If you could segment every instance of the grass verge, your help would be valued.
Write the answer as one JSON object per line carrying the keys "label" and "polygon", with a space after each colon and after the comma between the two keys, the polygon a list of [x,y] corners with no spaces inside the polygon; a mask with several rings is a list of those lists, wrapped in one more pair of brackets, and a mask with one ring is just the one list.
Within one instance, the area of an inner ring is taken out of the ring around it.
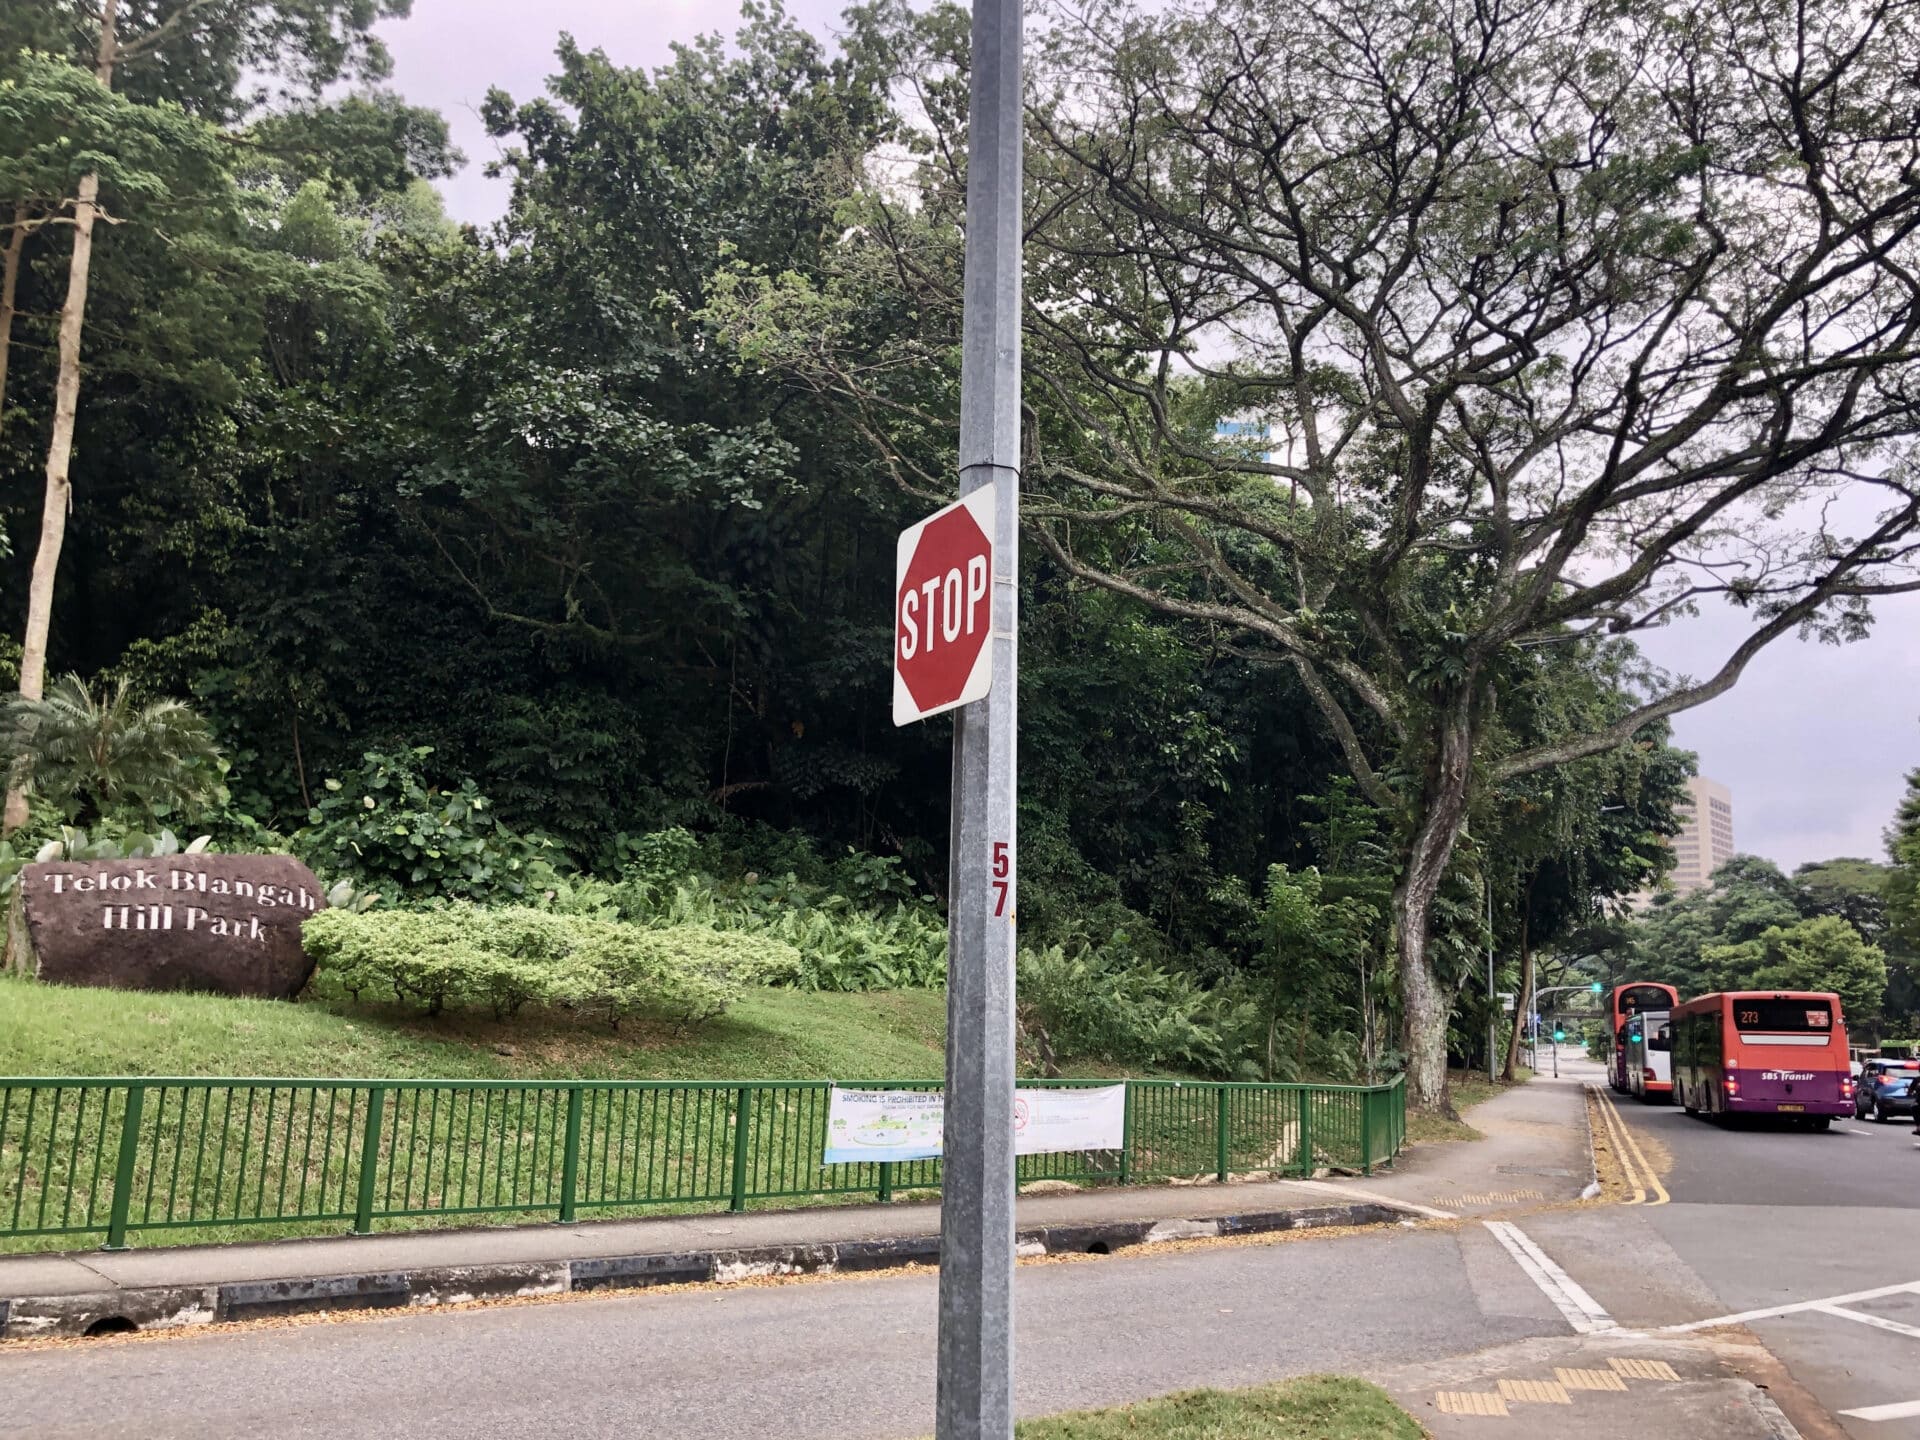
{"label": "grass verge", "polygon": [[1016,1428],[1020,1440],[1200,1440],[1421,1440],[1425,1431],[1381,1390],[1362,1381],[1337,1377],[1316,1376],[1240,1391],[1200,1390],[1110,1409],[1060,1415],[1024,1423]]}
{"label": "grass verge", "polygon": [[296,1003],[43,985],[15,977],[0,977],[0,1075],[125,1075],[492,1079],[893,1079],[936,1078],[943,1072],[944,995],[936,992],[812,993],[774,989],[750,991],[725,1017],[686,1029],[630,1023],[617,1032],[560,1015],[525,1015],[503,1025],[481,1015],[452,1014],[430,1019],[385,1007],[356,1007],[313,999]]}
{"label": "grass verge", "polygon": [[1489,1080],[1483,1071],[1451,1070],[1448,1077],[1449,1094],[1458,1118],[1416,1111],[1409,1107],[1407,1139],[1411,1142],[1474,1140],[1481,1138],[1481,1133],[1466,1121],[1467,1114],[1475,1107],[1531,1080],[1532,1072],[1524,1066],[1518,1068],[1515,1084]]}

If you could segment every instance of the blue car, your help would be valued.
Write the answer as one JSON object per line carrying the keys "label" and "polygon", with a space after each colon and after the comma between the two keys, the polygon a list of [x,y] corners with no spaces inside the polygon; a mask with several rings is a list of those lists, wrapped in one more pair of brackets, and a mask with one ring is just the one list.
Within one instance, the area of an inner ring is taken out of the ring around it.
{"label": "blue car", "polygon": [[1864,1062],[1855,1091],[1855,1117],[1883,1122],[1899,1115],[1916,1115],[1915,1080],[1920,1077],[1920,1060],[1870,1059]]}

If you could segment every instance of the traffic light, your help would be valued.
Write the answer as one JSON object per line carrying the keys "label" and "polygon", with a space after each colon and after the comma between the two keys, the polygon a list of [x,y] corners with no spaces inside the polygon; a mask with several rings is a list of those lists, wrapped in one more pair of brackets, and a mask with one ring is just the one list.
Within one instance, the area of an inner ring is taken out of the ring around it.
{"label": "traffic light", "polygon": [[1603,986],[1602,982],[1592,982],[1589,987],[1592,994],[1599,995],[1603,993]]}
{"label": "traffic light", "polygon": [[1554,1032],[1553,1038],[1556,1044],[1563,1042],[1565,1038],[1565,1033],[1563,1029],[1557,1027]]}

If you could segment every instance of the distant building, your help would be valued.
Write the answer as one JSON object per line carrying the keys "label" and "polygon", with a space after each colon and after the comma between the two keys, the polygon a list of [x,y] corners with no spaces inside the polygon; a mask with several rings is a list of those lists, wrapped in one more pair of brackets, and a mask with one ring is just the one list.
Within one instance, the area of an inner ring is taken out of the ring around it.
{"label": "distant building", "polygon": [[1681,897],[1708,884],[1714,871],[1735,855],[1731,793],[1725,786],[1698,775],[1687,780],[1688,799],[1677,811],[1684,824],[1672,843],[1676,864],[1668,879],[1675,894]]}

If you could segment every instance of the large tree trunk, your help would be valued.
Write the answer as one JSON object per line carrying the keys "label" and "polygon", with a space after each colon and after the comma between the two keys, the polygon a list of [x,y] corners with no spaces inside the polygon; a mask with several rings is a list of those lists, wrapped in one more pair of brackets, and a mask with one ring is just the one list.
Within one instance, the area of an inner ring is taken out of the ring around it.
{"label": "large tree trunk", "polygon": [[0,429],[4,428],[11,332],[16,310],[17,285],[24,246],[28,230],[28,211],[24,203],[16,206],[3,256],[0,260]]}
{"label": "large tree trunk", "polygon": [[1399,981],[1403,999],[1402,1036],[1406,1055],[1409,1104],[1423,1111],[1447,1111],[1446,1035],[1456,987],[1433,973],[1427,954],[1433,904],[1466,821],[1471,782],[1471,687],[1464,687],[1441,711],[1436,758],[1422,797],[1422,811],[1395,894]]}
{"label": "large tree trunk", "polygon": [[[80,387],[80,349],[89,282],[93,232],[98,215],[99,176],[89,172],[80,181],[74,204],[73,238],[67,290],[59,320],[54,419],[46,463],[42,523],[29,587],[29,606],[21,656],[19,694],[27,700],[42,699],[54,588],[71,501],[69,472]],[[118,0],[104,0],[95,78],[103,88],[111,88],[117,38],[116,17]],[[0,834],[13,834],[28,818],[23,776],[17,769],[11,777],[0,822]]]}

